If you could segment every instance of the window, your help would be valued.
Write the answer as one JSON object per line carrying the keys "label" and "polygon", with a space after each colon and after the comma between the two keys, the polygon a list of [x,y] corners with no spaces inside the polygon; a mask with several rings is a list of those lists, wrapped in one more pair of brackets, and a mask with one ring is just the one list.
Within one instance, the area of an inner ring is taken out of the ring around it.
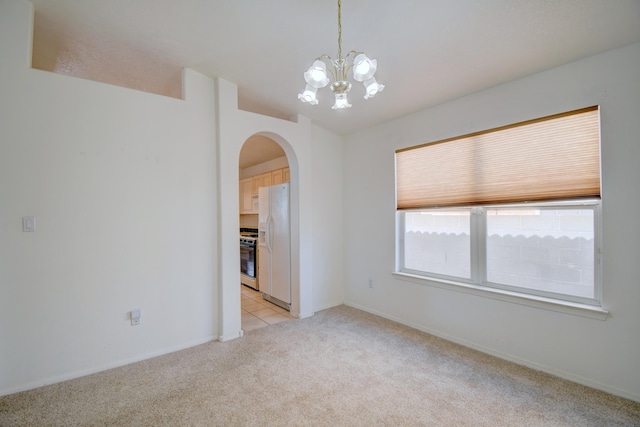
{"label": "window", "polygon": [[475,134],[396,151],[398,228],[397,239],[397,270],[401,273],[473,286],[596,306],[601,303],[600,264],[600,166],[599,112],[597,106]]}

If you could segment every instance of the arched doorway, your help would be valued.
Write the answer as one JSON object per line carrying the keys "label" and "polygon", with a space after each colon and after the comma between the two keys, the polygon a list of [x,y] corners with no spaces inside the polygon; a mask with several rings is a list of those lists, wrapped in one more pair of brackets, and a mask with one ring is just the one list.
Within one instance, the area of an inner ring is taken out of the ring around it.
{"label": "arched doorway", "polygon": [[218,340],[224,342],[242,336],[240,301],[240,269],[239,250],[232,250],[238,243],[239,214],[238,173],[239,154],[244,142],[253,135],[264,135],[279,143],[286,155],[289,163],[290,175],[292,246],[291,250],[292,298],[291,314],[302,319],[313,316],[313,308],[312,203],[313,196],[311,175],[312,153],[312,128],[310,120],[299,114],[288,121],[239,110],[237,103],[238,96],[237,85],[219,78],[214,81],[217,98],[217,122],[219,126],[217,137],[217,172],[218,186],[217,199],[219,203],[217,223],[218,227],[214,242],[217,252],[217,273],[215,284],[214,304],[218,307],[215,321]]}
{"label": "arched doorway", "polygon": [[[279,136],[260,133],[249,137],[242,146],[239,157],[239,201],[241,293],[241,327],[245,332],[298,317],[292,307],[298,305],[293,303],[293,294],[299,295],[298,280],[292,280],[292,260],[300,258],[292,254],[293,246],[292,224],[298,222],[291,217],[293,212],[298,212],[292,205],[293,199],[290,194],[291,170],[288,156],[284,149],[289,146],[285,141],[283,146],[273,138],[283,140]],[[270,199],[272,208],[269,222],[265,223]],[[280,231],[274,234],[274,223],[273,218],[277,219]],[[277,239],[279,235],[279,243],[272,246],[269,242]]]}

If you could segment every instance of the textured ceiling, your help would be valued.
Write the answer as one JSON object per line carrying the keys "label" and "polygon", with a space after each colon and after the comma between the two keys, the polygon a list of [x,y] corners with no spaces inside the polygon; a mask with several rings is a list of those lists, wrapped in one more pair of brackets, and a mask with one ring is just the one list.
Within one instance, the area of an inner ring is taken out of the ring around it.
{"label": "textured ceiling", "polygon": [[304,87],[303,74],[316,56],[326,52],[335,57],[337,50],[337,2],[330,0],[207,0],[33,0],[42,42],[54,47],[56,54],[42,54],[43,61],[56,62],[61,72],[85,74],[81,77],[100,79],[93,74],[127,74],[133,86],[154,83],[171,91],[182,67],[189,67],[212,77],[218,76],[239,85],[239,108],[286,119],[299,113],[328,130],[343,135],[474,92],[614,48],[640,42],[640,0],[401,0],[397,1],[342,0],[343,51],[359,50],[378,60],[378,80],[387,86],[376,98],[364,101],[361,84],[355,85],[349,97],[353,107],[345,111],[333,111],[330,90],[319,90],[320,105],[311,106],[298,102],[297,95]]}

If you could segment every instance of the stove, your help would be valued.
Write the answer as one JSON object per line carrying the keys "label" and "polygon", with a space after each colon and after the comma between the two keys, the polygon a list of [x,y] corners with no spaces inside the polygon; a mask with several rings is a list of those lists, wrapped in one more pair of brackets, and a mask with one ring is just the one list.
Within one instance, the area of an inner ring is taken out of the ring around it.
{"label": "stove", "polygon": [[241,283],[256,290],[259,290],[258,275],[258,247],[257,243],[258,237],[258,230],[251,228],[240,228],[240,255],[241,267]]}
{"label": "stove", "polygon": [[256,228],[240,228],[240,235],[241,237],[258,238],[258,229]]}
{"label": "stove", "polygon": [[240,237],[240,245],[243,246],[255,246],[258,239],[257,237],[241,236]]}

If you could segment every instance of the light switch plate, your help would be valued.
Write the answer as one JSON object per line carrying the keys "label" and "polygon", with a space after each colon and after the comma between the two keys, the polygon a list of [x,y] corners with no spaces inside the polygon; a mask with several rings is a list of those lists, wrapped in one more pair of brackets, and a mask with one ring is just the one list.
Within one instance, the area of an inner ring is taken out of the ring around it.
{"label": "light switch plate", "polygon": [[36,228],[36,221],[35,217],[31,216],[25,216],[22,218],[23,222],[23,232],[34,232]]}
{"label": "light switch plate", "polygon": [[140,323],[140,321],[141,313],[139,309],[136,309],[131,311],[131,324],[132,326],[139,325]]}

